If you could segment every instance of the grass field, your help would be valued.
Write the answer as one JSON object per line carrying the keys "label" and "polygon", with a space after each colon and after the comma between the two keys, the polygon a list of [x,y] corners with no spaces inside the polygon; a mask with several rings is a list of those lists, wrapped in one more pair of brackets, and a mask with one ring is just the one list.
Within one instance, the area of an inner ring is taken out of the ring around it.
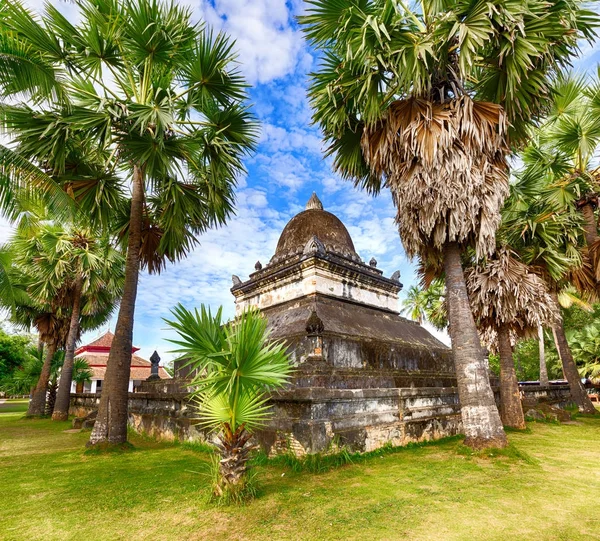
{"label": "grass field", "polygon": [[206,540],[265,539],[322,540],[337,539],[384,540],[581,540],[600,539],[600,419],[580,418],[573,424],[530,424],[529,433],[509,433],[513,448],[508,456],[485,457],[468,455],[457,440],[409,449],[379,457],[373,457],[320,474],[297,473],[284,466],[269,464],[257,467],[262,490],[259,498],[243,507],[217,508],[207,503],[209,455],[186,446],[133,437],[135,451],[100,455],[85,454],[84,449],[89,433],[64,433],[70,423],[22,419],[27,402],[0,404],[0,540]]}

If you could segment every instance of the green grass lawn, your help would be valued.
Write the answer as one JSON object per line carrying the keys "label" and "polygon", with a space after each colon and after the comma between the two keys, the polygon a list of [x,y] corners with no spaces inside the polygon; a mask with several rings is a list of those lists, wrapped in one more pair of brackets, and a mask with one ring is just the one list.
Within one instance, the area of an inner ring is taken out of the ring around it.
{"label": "green grass lawn", "polygon": [[600,419],[580,418],[573,425],[530,424],[530,433],[509,433],[514,449],[511,457],[482,458],[465,454],[458,440],[453,440],[368,459],[321,474],[297,473],[283,466],[268,465],[257,468],[263,491],[258,499],[240,508],[218,508],[207,504],[209,455],[182,445],[159,443],[134,436],[135,451],[118,454],[90,455],[83,452],[89,433],[65,433],[71,424],[21,418],[27,404],[7,403],[0,405],[0,540],[183,540],[285,539],[438,540],[580,540],[600,539]]}

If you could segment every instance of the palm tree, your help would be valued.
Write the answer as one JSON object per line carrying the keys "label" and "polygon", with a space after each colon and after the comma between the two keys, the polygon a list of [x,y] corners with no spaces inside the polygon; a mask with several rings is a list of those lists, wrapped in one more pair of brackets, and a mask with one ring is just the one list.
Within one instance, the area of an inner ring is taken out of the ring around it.
{"label": "palm tree", "polygon": [[[233,209],[233,189],[238,173],[244,170],[240,159],[255,147],[256,123],[245,105],[247,86],[234,65],[233,44],[223,34],[213,35],[206,27],[190,23],[190,10],[172,3],[155,0],[75,0],[80,16],[78,24],[72,25],[49,3],[41,20],[35,17],[17,1],[3,5],[0,37],[16,40],[27,54],[27,59],[43,59],[50,68],[53,96],[43,93],[44,107],[34,104],[3,105],[0,112],[4,125],[13,136],[21,154],[61,174],[65,172],[71,150],[83,155],[97,151],[100,163],[109,163],[109,173],[119,172],[129,180],[132,192],[126,206],[115,204],[121,242],[127,247],[125,283],[97,419],[89,444],[126,442],[127,435],[127,396],[135,304],[140,268],[158,273],[167,260],[178,261],[197,243],[198,236],[210,227],[223,224]],[[72,181],[71,190],[78,202],[92,204],[91,215],[100,214],[124,193],[124,185],[97,178]],[[19,94],[39,95],[46,79],[32,75],[20,85]],[[5,93],[13,94],[10,81],[0,78]]]}
{"label": "palm tree", "polygon": [[403,3],[385,0],[310,0],[307,15],[299,19],[309,40],[324,53],[320,70],[313,75],[309,94],[314,112],[313,118],[323,129],[335,167],[344,177],[374,193],[388,186],[396,206],[400,236],[408,256],[444,261],[449,322],[467,445],[475,447],[505,446],[506,439],[490,386],[475,324],[469,304],[460,257],[466,246],[474,246],[479,258],[494,251],[501,207],[508,192],[508,167],[509,139],[514,146],[522,140],[528,124],[539,116],[549,102],[548,80],[576,55],[578,38],[592,38],[598,17],[585,9],[583,0],[551,0],[545,3],[423,0],[412,10]]}
{"label": "palm tree", "polygon": [[[102,314],[101,319],[107,319],[106,313],[110,314],[122,292],[124,273],[124,257],[111,246],[106,237],[99,237],[88,229],[71,226],[49,232],[44,238],[44,246],[52,255],[42,271],[48,278],[72,283],[70,324],[65,346],[65,357],[61,372],[56,402],[52,416],[53,420],[62,421],[67,420],[74,363],[75,347],[79,334],[82,317]],[[56,275],[59,268],[60,274]]]}
{"label": "palm tree", "polygon": [[[596,284],[592,270],[581,249],[582,231],[582,216],[567,207],[553,203],[548,191],[547,177],[532,174],[528,166],[528,151],[523,154],[525,166],[511,189],[511,196],[503,212],[503,234],[507,243],[519,254],[521,261],[542,277],[555,304],[559,305],[564,304],[565,300],[578,300],[570,290],[574,289],[585,292],[594,291]],[[592,414],[596,411],[581,382],[566,336],[562,319],[558,319],[552,327],[556,345],[562,364],[564,374],[569,383],[572,398],[577,404],[580,411]]]}
{"label": "palm tree", "polygon": [[504,425],[519,429],[526,428],[520,397],[520,393],[513,360],[511,340],[536,332],[538,326],[553,324],[558,320],[559,308],[552,299],[543,280],[532,272],[527,266],[516,259],[516,254],[506,247],[500,247],[493,256],[471,267],[466,270],[466,281],[472,308],[477,325],[488,346],[493,346],[497,349],[500,359],[500,413]]}
{"label": "palm tree", "polygon": [[586,78],[569,75],[558,80],[554,86],[552,107],[545,122],[538,130],[539,135],[537,148],[540,172],[552,165],[553,181],[550,185],[553,189],[549,194],[557,204],[574,205],[584,218],[583,231],[586,243],[590,248],[598,239],[597,221],[595,216],[600,188],[600,171],[594,165],[594,158],[600,146],[600,78],[591,84],[586,83]]}
{"label": "palm tree", "polygon": [[291,372],[291,366],[283,344],[268,341],[267,320],[256,310],[247,310],[231,323],[223,323],[221,307],[214,317],[204,305],[192,312],[179,305],[172,310],[174,320],[165,322],[179,334],[178,340],[170,340],[179,347],[174,351],[182,354],[197,374],[191,384],[197,388],[191,395],[197,399],[204,426],[218,431],[220,459],[219,465],[220,477],[214,488],[215,496],[236,499],[243,498],[249,454],[253,447],[249,442],[254,430],[264,424],[269,414],[267,391],[283,386],[287,382]]}
{"label": "palm tree", "polygon": [[406,298],[402,304],[401,314],[407,314],[412,320],[417,321],[421,326],[425,316],[426,306],[425,291],[416,286],[412,286],[408,289]]}
{"label": "palm tree", "polygon": [[66,412],[60,417],[67,418],[74,348],[81,329],[92,329],[104,323],[111,315],[122,288],[124,258],[107,244],[106,239],[94,237],[89,230],[47,222],[38,216],[36,228],[18,228],[10,244],[13,260],[11,272],[16,284],[26,293],[26,298],[16,306],[13,312],[15,323],[27,328],[34,325],[40,334],[40,341],[47,344],[47,356],[29,408],[29,415],[43,415],[48,383],[51,373],[51,361],[58,349],[65,349],[64,367],[61,377],[59,412]]}

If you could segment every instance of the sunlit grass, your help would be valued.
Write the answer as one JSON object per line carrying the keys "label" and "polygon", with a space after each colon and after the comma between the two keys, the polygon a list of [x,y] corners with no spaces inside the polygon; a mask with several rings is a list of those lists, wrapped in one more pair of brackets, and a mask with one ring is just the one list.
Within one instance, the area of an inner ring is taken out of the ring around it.
{"label": "sunlit grass", "polygon": [[289,460],[260,461],[256,468],[260,490],[258,499],[241,507],[214,507],[207,502],[210,489],[210,454],[201,446],[160,442],[133,436],[133,452],[90,455],[83,452],[89,433],[64,433],[71,423],[22,419],[22,412],[6,412],[15,404],[0,404],[0,482],[5,496],[0,507],[0,540],[20,540],[207,539],[321,539],[502,540],[512,539],[561,540],[595,539],[600,531],[600,515],[596,503],[600,487],[598,464],[600,441],[600,419],[580,417],[574,425],[531,423],[525,433],[510,432],[511,449],[497,456],[468,453],[457,439],[395,452],[390,450],[358,460],[346,461],[344,466],[325,462],[321,473],[313,473]]}

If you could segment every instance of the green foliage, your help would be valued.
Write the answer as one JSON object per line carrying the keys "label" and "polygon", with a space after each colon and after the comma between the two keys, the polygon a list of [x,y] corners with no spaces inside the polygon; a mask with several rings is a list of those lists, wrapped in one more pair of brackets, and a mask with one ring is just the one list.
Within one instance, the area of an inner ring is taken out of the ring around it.
{"label": "green foliage", "polygon": [[168,261],[175,261],[184,256],[207,228],[223,223],[232,213],[237,175],[244,170],[241,159],[255,147],[258,127],[247,106],[246,84],[239,72],[231,40],[222,34],[213,34],[207,26],[192,23],[191,10],[173,2],[120,0],[77,0],[77,23],[71,23],[49,3],[40,18],[17,1],[3,3],[0,8],[0,97],[7,101],[0,104],[0,121],[16,146],[16,156],[44,170],[78,202],[88,219],[110,228],[123,245],[128,245],[130,202],[128,183],[135,169],[142,172],[144,205],[141,262],[151,272],[159,272]]}
{"label": "green foliage", "polygon": [[205,425],[219,430],[226,424],[234,433],[241,427],[250,431],[262,425],[269,414],[266,392],[286,384],[290,376],[291,369],[284,345],[279,342],[268,342],[267,321],[257,310],[247,310],[232,322],[222,323],[222,308],[214,315],[204,305],[192,312],[179,305],[173,309],[174,321],[165,320],[177,333],[180,339],[170,341],[180,347],[173,352],[181,353],[196,372],[196,376],[190,384],[196,388],[193,395],[199,402],[201,414]]}
{"label": "green foliage", "polygon": [[578,367],[581,377],[586,377],[597,383],[600,382],[600,319],[597,319],[586,326],[570,332],[567,337],[573,355]]}
{"label": "green foliage", "polygon": [[31,336],[15,335],[10,335],[0,328],[0,382],[11,375],[17,368],[21,366],[30,358],[32,341]]}
{"label": "green foliage", "polygon": [[442,330],[446,328],[448,324],[447,317],[447,311],[445,297],[445,287],[443,279],[437,279],[433,280],[429,287],[423,288],[412,286],[408,290],[406,299],[403,301],[401,313],[409,315],[410,318],[419,322],[420,325],[424,318],[437,329]]}
{"label": "green foliage", "polygon": [[334,163],[344,174],[374,191],[381,188],[381,179],[369,171],[360,149],[360,135],[364,127],[376,124],[393,101],[410,96],[438,100],[467,93],[477,100],[501,104],[506,111],[514,143],[526,136],[526,125],[541,115],[549,106],[550,93],[548,81],[565,67],[578,52],[578,39],[593,39],[599,18],[586,2],[579,0],[553,0],[549,3],[518,1],[514,2],[496,1],[484,3],[467,1],[427,0],[414,7],[401,2],[356,0],[311,0],[305,15],[299,18],[309,42],[323,52],[323,60],[317,72],[313,74],[309,94],[314,111],[314,120],[320,124],[330,142],[329,152],[334,155]]}

